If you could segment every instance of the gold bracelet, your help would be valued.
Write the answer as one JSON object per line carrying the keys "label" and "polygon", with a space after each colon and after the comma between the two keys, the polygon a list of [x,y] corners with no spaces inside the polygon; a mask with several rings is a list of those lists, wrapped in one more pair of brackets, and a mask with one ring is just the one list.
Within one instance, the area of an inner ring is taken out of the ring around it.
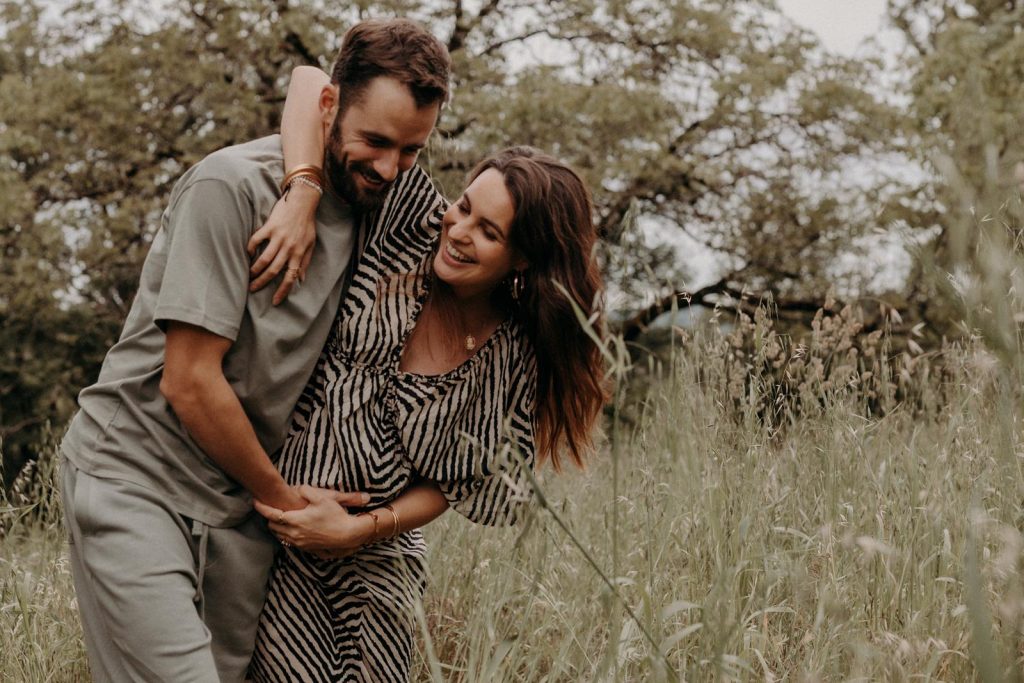
{"label": "gold bracelet", "polygon": [[372,544],[379,540],[379,520],[376,509],[368,511],[360,512],[358,516],[366,515],[372,517],[374,526],[373,533],[373,539],[368,543]]}
{"label": "gold bracelet", "polygon": [[302,174],[310,176],[322,186],[324,179],[322,170],[319,166],[309,164],[297,166],[286,173],[281,184],[282,193],[295,176]]}
{"label": "gold bracelet", "polygon": [[298,171],[289,175],[282,184],[282,191],[286,191],[290,185],[300,179],[305,179],[322,187],[323,185],[322,178],[311,171]]}
{"label": "gold bracelet", "polygon": [[399,535],[400,531],[400,521],[399,516],[397,512],[391,504],[388,504],[383,507],[391,512],[394,518],[394,525],[392,533],[390,538],[394,538]]}
{"label": "gold bracelet", "polygon": [[323,182],[323,170],[318,166],[310,164],[296,166],[286,173],[282,182],[282,187],[285,186],[288,180],[296,175],[304,173],[314,176],[318,181]]}

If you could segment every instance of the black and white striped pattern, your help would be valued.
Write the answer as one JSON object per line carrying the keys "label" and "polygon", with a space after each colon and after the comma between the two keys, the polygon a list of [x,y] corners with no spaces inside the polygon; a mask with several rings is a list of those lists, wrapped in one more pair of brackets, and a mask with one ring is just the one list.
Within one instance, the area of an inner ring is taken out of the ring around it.
{"label": "black and white striped pattern", "polygon": [[[378,214],[363,226],[358,259],[329,342],[299,403],[277,465],[288,483],[370,493],[372,508],[396,498],[416,477],[434,481],[455,509],[477,523],[496,524],[511,522],[530,492],[522,470],[533,463],[532,421],[536,375],[532,351],[514,321],[505,320],[470,360],[449,373],[431,378],[399,371],[402,349],[431,286],[431,265],[445,203],[418,167],[404,175]],[[412,608],[425,587],[423,534],[414,531],[367,548],[346,560],[324,561],[294,550],[283,551],[277,560],[261,622],[252,672],[256,681],[406,681],[412,644]]]}

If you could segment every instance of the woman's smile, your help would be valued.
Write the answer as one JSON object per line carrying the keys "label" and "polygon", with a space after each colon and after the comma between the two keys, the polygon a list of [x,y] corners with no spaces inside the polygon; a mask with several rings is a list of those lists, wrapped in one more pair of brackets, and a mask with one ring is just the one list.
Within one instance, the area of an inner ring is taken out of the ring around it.
{"label": "woman's smile", "polygon": [[489,168],[473,180],[459,199],[449,206],[442,220],[442,233],[434,265],[436,275],[453,288],[459,298],[491,292],[516,267],[525,267],[525,263],[510,245],[510,231],[515,212],[515,208],[501,172]]}
{"label": "woman's smile", "polygon": [[444,253],[451,260],[456,261],[453,265],[474,263],[474,260],[464,254],[455,247],[452,244],[450,240],[446,239],[444,243]]}

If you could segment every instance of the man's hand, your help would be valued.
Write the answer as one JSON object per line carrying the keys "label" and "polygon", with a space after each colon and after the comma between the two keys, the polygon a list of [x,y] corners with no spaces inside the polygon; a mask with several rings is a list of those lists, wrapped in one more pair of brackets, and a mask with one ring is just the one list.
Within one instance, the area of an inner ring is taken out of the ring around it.
{"label": "man's hand", "polygon": [[280,511],[292,511],[304,509],[310,503],[307,499],[300,495],[295,487],[283,485],[280,490],[270,495],[264,495],[263,499],[254,499],[254,506],[258,503]]}
{"label": "man's hand", "polygon": [[256,510],[267,519],[269,528],[283,544],[324,557],[338,558],[349,555],[359,550],[371,539],[373,532],[372,521],[367,517],[349,514],[345,506],[362,507],[370,501],[369,495],[364,493],[340,492],[306,486],[300,486],[297,492],[308,504],[304,509],[289,512],[257,500],[253,502]]}

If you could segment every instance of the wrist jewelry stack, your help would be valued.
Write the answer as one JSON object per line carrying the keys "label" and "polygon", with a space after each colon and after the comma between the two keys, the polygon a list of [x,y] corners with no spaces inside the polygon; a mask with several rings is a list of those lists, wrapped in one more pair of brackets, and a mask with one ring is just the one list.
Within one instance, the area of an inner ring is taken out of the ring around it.
{"label": "wrist jewelry stack", "polygon": [[394,520],[394,524],[392,532],[389,538],[394,538],[399,535],[400,531],[400,523],[399,516],[397,512],[391,504],[388,504],[383,507],[393,514]]}
{"label": "wrist jewelry stack", "polygon": [[322,169],[317,166],[308,164],[297,166],[287,173],[281,183],[282,197],[286,197],[293,184],[297,183],[313,188],[318,194],[323,195],[324,179]]}
{"label": "wrist jewelry stack", "polygon": [[359,512],[357,516],[368,516],[372,518],[373,522],[373,533],[372,540],[368,543],[371,544],[377,542],[379,535],[379,518],[376,510]]}
{"label": "wrist jewelry stack", "polygon": [[[372,518],[373,522],[373,538],[367,545],[375,543],[381,540],[386,540],[394,538],[400,534],[400,519],[398,513],[390,503],[381,508],[360,512],[356,516],[368,516]],[[380,520],[378,514],[380,509],[387,509],[392,515],[394,520],[391,534],[386,536],[381,536],[380,531]]]}

